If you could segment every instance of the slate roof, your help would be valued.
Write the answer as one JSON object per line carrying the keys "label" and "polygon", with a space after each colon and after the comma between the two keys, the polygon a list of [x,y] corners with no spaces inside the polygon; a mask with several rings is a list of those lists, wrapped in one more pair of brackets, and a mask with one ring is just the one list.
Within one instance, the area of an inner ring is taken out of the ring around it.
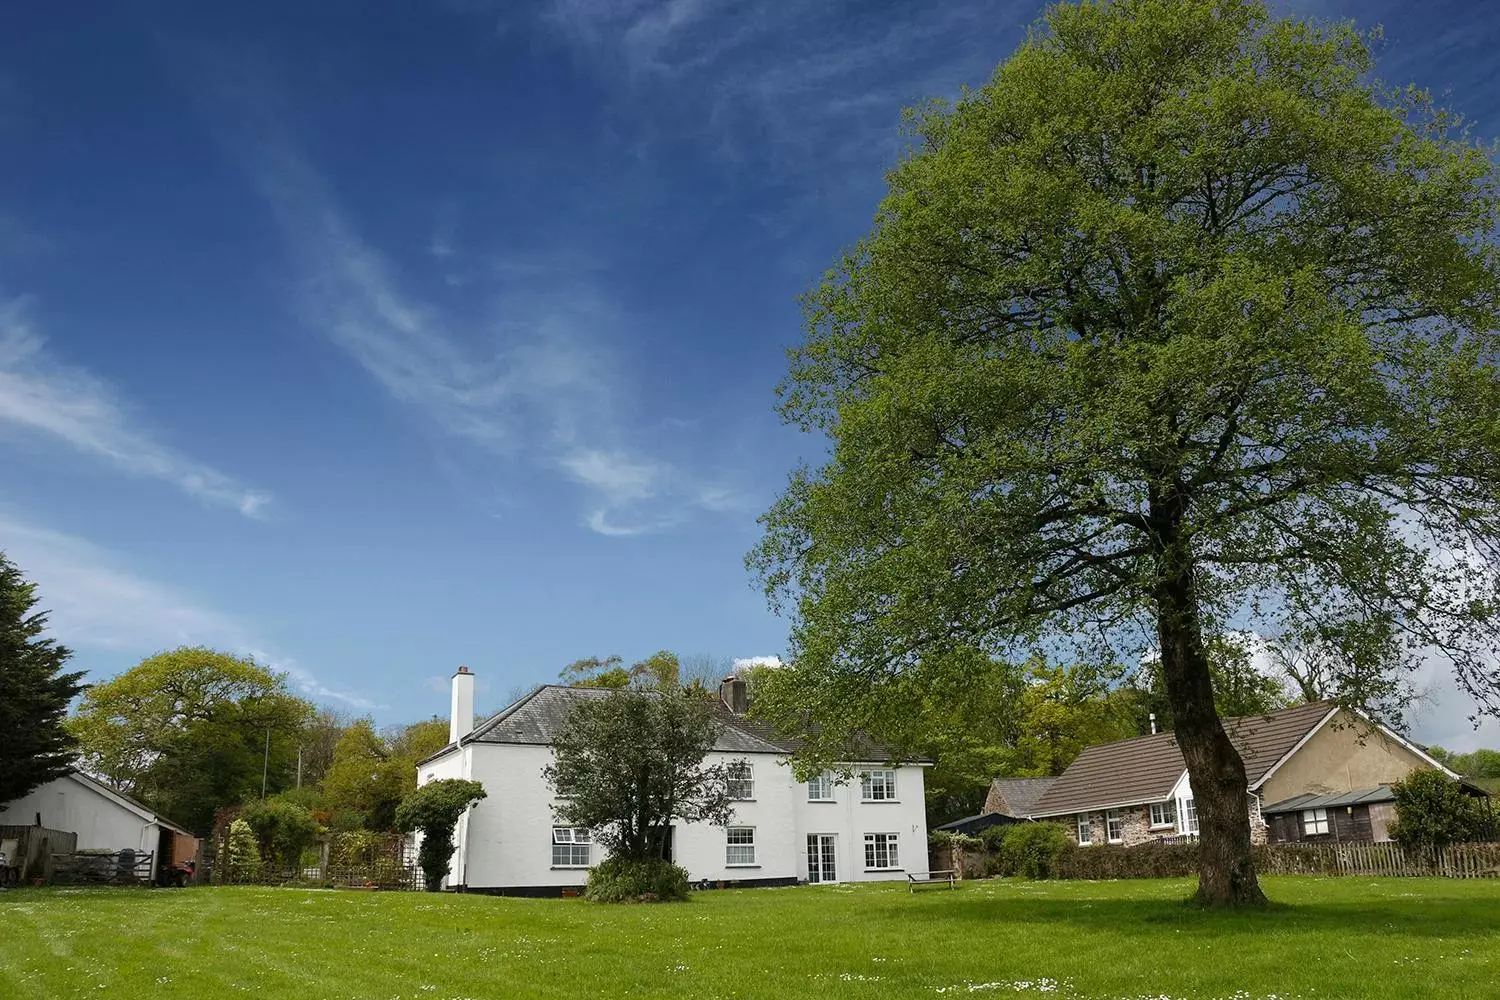
{"label": "slate roof", "polygon": [[1353,805],[1395,801],[1395,794],[1387,784],[1345,792],[1319,795],[1310,793],[1302,794],[1262,808],[1262,813],[1266,815],[1300,811],[1306,809],[1340,808]]}
{"label": "slate roof", "polygon": [[1037,778],[996,778],[992,784],[992,793],[998,793],[1001,798],[1009,807],[1009,811],[999,810],[1003,814],[1026,819],[1031,815],[1038,800],[1058,779],[1054,777],[1039,777]]}
{"label": "slate roof", "polygon": [[[1173,733],[1168,732],[1086,748],[1037,802],[1032,813],[1033,817],[1051,816],[1165,800],[1187,768]],[[1332,702],[1320,701],[1263,715],[1224,719],[1225,728],[1242,757],[1251,789],[1336,708]]]}
{"label": "slate roof", "polygon": [[[572,707],[581,699],[606,698],[613,692],[605,689],[581,688],[559,685],[544,685],[483,722],[459,742],[464,745],[475,743],[537,745],[550,745],[562,731]],[[772,729],[759,721],[735,714],[718,698],[713,698],[713,711],[722,728],[713,750],[721,752],[738,753],[791,754],[800,746],[802,741],[777,736]],[[896,759],[891,749],[864,737],[858,737],[849,746],[849,760],[855,762],[881,762]],[[451,743],[421,763],[441,757],[456,746]]]}
{"label": "slate roof", "polygon": [[934,829],[941,831],[951,831],[968,835],[972,835],[991,826],[1015,824],[1021,822],[1019,818],[1001,813],[989,813],[966,817],[943,824]]}

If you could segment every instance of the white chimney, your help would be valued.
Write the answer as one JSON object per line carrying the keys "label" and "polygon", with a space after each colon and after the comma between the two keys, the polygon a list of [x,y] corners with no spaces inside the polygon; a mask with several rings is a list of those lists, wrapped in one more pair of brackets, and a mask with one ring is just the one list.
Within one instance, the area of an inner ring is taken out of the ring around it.
{"label": "white chimney", "polygon": [[474,676],[466,666],[460,666],[452,679],[452,687],[449,743],[456,743],[473,730],[474,708]]}

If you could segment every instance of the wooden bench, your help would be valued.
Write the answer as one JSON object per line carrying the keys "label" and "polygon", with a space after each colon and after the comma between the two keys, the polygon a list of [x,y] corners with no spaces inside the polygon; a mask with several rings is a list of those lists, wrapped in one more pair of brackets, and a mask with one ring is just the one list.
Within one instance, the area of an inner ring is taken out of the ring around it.
{"label": "wooden bench", "polygon": [[909,892],[915,892],[916,888],[920,886],[946,883],[950,889],[955,889],[957,882],[956,870],[942,870],[907,874]]}

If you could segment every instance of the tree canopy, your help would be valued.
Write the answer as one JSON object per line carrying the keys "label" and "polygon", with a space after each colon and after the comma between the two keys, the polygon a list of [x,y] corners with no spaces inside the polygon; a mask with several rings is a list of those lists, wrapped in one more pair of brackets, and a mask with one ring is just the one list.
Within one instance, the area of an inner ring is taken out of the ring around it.
{"label": "tree canopy", "polygon": [[202,647],[185,647],[152,656],[109,681],[89,687],[69,728],[78,740],[82,761],[88,770],[198,832],[208,833],[217,807],[261,796],[263,774],[270,792],[291,786],[295,780],[297,739],[314,714],[312,706],[289,692],[284,678],[250,659]]}
{"label": "tree canopy", "polygon": [[8,802],[69,771],[76,742],[62,724],[70,702],[82,689],[82,672],[61,672],[72,652],[46,635],[47,613],[36,609],[35,584],[26,581],[20,571],[0,552],[0,734],[0,803]]}
{"label": "tree canopy", "polygon": [[543,772],[560,803],[554,808],[558,821],[588,828],[613,856],[634,861],[662,858],[672,822],[727,824],[733,814],[724,766],[703,763],[721,731],[707,700],[696,692],[676,690],[652,691],[620,690],[607,696],[579,699],[553,744],[554,759]]}
{"label": "tree canopy", "polygon": [[1495,563],[1500,547],[1500,380],[1497,376],[1496,184],[1490,154],[1424,92],[1374,83],[1368,41],[1351,26],[1274,19],[1256,0],[1118,0],[1057,6],[983,89],[911,112],[912,149],[893,170],[873,229],[807,298],[808,335],[781,390],[787,420],[833,439],[829,461],[794,474],[751,558],[775,602],[793,607],[792,674],[774,687],[817,724],[808,753],[829,752],[855,727],[890,719],[936,677],[971,668],[974,654],[1020,660],[1034,648],[1064,646],[1104,663],[1155,650],[1198,805],[1202,841],[1199,898],[1212,903],[1263,903],[1251,858],[1244,768],[1218,717],[1206,637],[1243,627],[1337,644],[1350,630],[1364,637],[1335,662],[1330,693],[1345,695],[1337,671],[1386,677],[1398,649],[1431,648],[1484,707],[1500,707]]}

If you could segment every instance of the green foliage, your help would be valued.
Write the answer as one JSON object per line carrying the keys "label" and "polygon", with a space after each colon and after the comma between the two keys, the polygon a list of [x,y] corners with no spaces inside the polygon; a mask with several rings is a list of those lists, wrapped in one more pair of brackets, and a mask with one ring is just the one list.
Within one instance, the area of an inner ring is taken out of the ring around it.
{"label": "green foliage", "polygon": [[[1208,657],[1216,712],[1224,718],[1264,715],[1295,703],[1293,692],[1288,690],[1288,681],[1281,674],[1264,672],[1254,664],[1249,646],[1244,636],[1223,634],[1206,639],[1205,648]],[[1149,732],[1149,713],[1155,713],[1159,732],[1174,729],[1174,716],[1159,658],[1148,661],[1131,680],[1128,690],[1133,694],[1138,717],[1136,723],[1141,733]]]}
{"label": "green foliage", "polygon": [[994,852],[1000,852],[1007,838],[1008,829],[1018,824],[1003,824],[987,827],[980,831],[975,839],[984,849]]}
{"label": "green foliage", "polygon": [[442,880],[448,873],[454,847],[452,839],[457,820],[474,804],[487,796],[480,782],[461,779],[441,779],[426,783],[404,798],[395,811],[395,827],[405,832],[421,830],[422,838],[418,860],[425,876],[428,891],[440,891]]}
{"label": "green foliage", "polygon": [[0,551],[0,733],[6,734],[0,740],[0,804],[10,801],[69,771],[76,741],[62,723],[70,701],[82,688],[82,672],[61,673],[72,652],[46,636],[47,612],[36,610],[35,585],[27,582],[17,568]]}
{"label": "green foliage", "polygon": [[611,856],[589,870],[585,898],[595,902],[662,902],[687,900],[689,891],[689,877],[686,870],[664,859],[635,859]]}
{"label": "green foliage", "polygon": [[1014,824],[1005,827],[999,851],[1001,867],[1006,874],[1013,874],[1032,879],[1045,879],[1057,876],[1059,863],[1064,854],[1074,847],[1067,830],[1059,824],[1044,822]]}
{"label": "green foliage", "polygon": [[79,740],[82,759],[87,769],[192,829],[206,833],[219,806],[259,797],[269,732],[269,790],[287,789],[295,780],[298,735],[313,716],[312,706],[288,692],[284,677],[247,659],[201,647],[184,647],[150,657],[109,681],[89,687],[69,728]]}
{"label": "green foliage", "polygon": [[268,863],[274,862],[284,871],[298,871],[303,850],[316,841],[322,830],[309,810],[282,796],[253,802],[245,806],[238,821],[246,823],[256,835],[260,857]]}
{"label": "green foliage", "polygon": [[1451,753],[1440,747],[1430,747],[1428,753],[1451,769],[1494,795],[1500,795],[1500,750],[1490,749],[1479,749],[1469,753]]}
{"label": "green foliage", "polygon": [[1392,785],[1396,797],[1397,819],[1389,831],[1392,838],[1404,846],[1424,848],[1441,848],[1454,843],[1490,841],[1500,839],[1500,819],[1489,799],[1468,795],[1457,781],[1437,770],[1421,770]]}
{"label": "green foliage", "polygon": [[1421,91],[1390,92],[1372,83],[1368,43],[1349,25],[1276,20],[1258,0],[1122,0],[1056,6],[985,87],[911,112],[912,149],[893,170],[873,229],[807,297],[807,342],[794,352],[780,398],[787,421],[832,439],[827,462],[794,473],[751,557],[773,603],[794,603],[792,663],[769,715],[807,734],[806,756],[833,759],[855,729],[893,729],[923,691],[963,668],[955,648],[1015,659],[1040,646],[1074,645],[1079,659],[1120,663],[1158,647],[1206,837],[1219,845],[1203,872],[1205,899],[1260,902],[1249,855],[1242,764],[1216,721],[1207,637],[1249,619],[1259,631],[1334,636],[1351,620],[1367,630],[1359,655],[1376,675],[1407,659],[1384,655],[1414,642],[1441,646],[1465,689],[1500,709],[1491,653],[1500,647],[1500,612],[1493,560],[1449,558],[1452,552],[1489,552],[1500,539],[1500,261],[1494,245],[1499,200],[1490,154]]}
{"label": "green foliage", "polygon": [[703,762],[721,730],[706,698],[677,690],[653,691],[619,690],[604,696],[579,699],[553,744],[553,761],[542,772],[561,803],[554,810],[559,821],[589,828],[613,856],[639,861],[663,857],[666,837],[673,822],[727,824],[733,815],[723,765],[707,766]]}
{"label": "green foliage", "polygon": [[358,719],[344,731],[335,748],[332,761],[324,777],[322,787],[329,809],[335,811],[357,811],[364,815],[371,828],[389,830],[394,826],[396,806],[416,787],[415,760],[395,757],[390,747],[377,735],[371,719]]}
{"label": "green foliage", "polygon": [[327,811],[341,815],[344,823],[352,822],[356,813],[370,829],[387,831],[394,828],[396,808],[403,798],[416,789],[417,763],[447,745],[449,728],[446,720],[434,718],[387,731],[389,739],[376,734],[372,719],[356,719],[343,730],[336,744],[322,783]]}
{"label": "green foliage", "polygon": [[675,691],[680,686],[681,666],[678,657],[670,651],[662,650],[628,667],[624,666],[622,658],[618,656],[584,658],[571,663],[560,672],[560,678],[571,686],[617,690],[629,688]]}
{"label": "green foliage", "polygon": [[245,819],[237,818],[231,823],[224,849],[215,864],[219,873],[218,880],[238,884],[259,882],[263,876],[263,865],[254,831]]}

